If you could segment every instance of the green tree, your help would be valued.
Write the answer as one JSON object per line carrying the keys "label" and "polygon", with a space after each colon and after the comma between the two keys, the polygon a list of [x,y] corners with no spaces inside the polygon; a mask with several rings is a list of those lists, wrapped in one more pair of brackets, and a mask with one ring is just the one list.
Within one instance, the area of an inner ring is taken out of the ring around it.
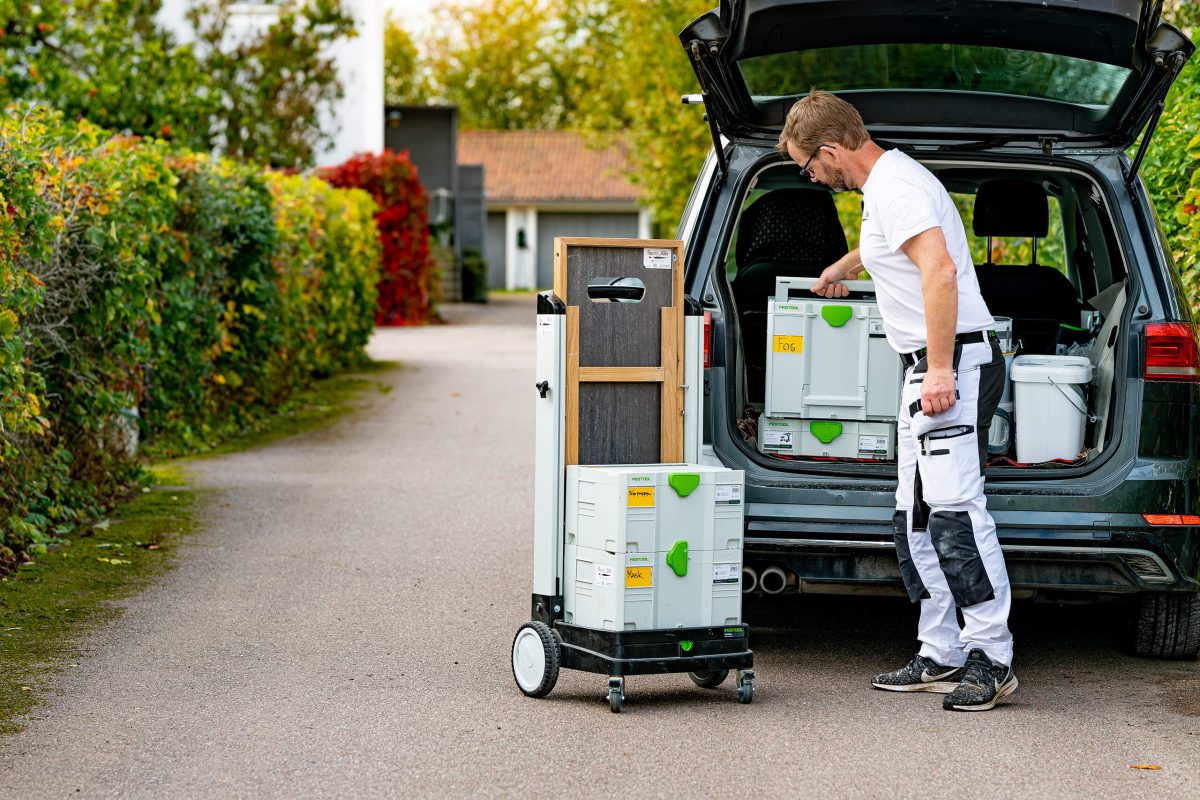
{"label": "green tree", "polygon": [[438,98],[458,106],[461,124],[467,128],[512,129],[548,129],[572,127],[578,109],[594,76],[579,63],[578,36],[582,30],[570,13],[571,4],[559,4],[543,0],[483,0],[479,2],[451,2],[435,9],[435,31],[428,45],[429,66]]}
{"label": "green tree", "polygon": [[162,0],[77,0],[71,3],[32,3],[19,0],[0,0],[0,102],[27,101],[49,104],[73,119],[87,118],[110,129],[141,135],[171,136],[189,146],[208,148],[209,119],[217,110],[217,96],[207,75],[190,45],[181,44],[155,21]]}
{"label": "green tree", "polygon": [[183,43],[157,22],[163,0],[75,0],[71,3],[0,0],[0,102],[20,101],[50,105],[70,119],[88,119],[110,129],[171,139],[194,149],[208,150],[217,145],[234,158],[287,166],[310,165],[318,147],[329,137],[320,127],[321,111],[343,95],[334,63],[326,53],[327,45],[355,33],[353,20],[340,0],[309,0],[280,6],[279,20],[259,31],[236,37],[228,26],[233,0],[204,0],[189,11],[196,42]]}
{"label": "green tree", "polygon": [[431,89],[427,80],[418,50],[410,35],[389,11],[387,17],[384,37],[385,58],[384,71],[385,103],[389,105],[417,104],[431,99]]}
{"label": "green tree", "polygon": [[321,113],[344,95],[335,64],[324,48],[330,43],[357,35],[353,18],[339,0],[310,0],[302,4],[280,5],[279,18],[260,33],[237,38],[229,29],[230,11],[236,0],[216,0],[193,7],[188,16],[198,36],[201,63],[219,93],[220,102],[212,130],[225,154],[237,159],[288,167],[310,166],[319,146],[329,140],[330,133],[319,128]]}

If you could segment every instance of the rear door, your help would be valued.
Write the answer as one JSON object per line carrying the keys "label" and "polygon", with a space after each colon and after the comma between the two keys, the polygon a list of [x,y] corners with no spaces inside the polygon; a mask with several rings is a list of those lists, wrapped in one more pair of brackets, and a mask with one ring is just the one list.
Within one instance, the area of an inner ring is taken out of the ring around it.
{"label": "rear door", "polygon": [[740,0],[728,0],[681,31],[680,39],[705,90],[706,105],[718,131],[731,138],[775,140],[794,101],[814,87],[835,92],[856,106],[873,133],[900,138],[1056,141],[1126,147],[1134,141],[1195,48],[1184,35],[1158,18],[1162,3],[1135,0]]}

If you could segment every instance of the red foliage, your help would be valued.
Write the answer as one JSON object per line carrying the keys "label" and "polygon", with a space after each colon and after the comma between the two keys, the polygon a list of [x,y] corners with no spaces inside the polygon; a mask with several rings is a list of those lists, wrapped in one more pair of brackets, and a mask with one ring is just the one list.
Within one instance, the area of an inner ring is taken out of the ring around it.
{"label": "red foliage", "polygon": [[360,188],[372,196],[379,208],[375,217],[383,249],[376,325],[423,324],[431,319],[431,267],[426,195],[406,150],[396,153],[388,150],[380,154],[359,154],[340,165],[321,171],[321,177],[332,185],[341,188]]}

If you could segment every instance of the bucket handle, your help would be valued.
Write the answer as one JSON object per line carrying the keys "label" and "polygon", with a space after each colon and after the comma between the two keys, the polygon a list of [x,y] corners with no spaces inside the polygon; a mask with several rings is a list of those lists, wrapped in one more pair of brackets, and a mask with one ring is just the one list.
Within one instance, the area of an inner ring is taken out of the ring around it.
{"label": "bucket handle", "polygon": [[1074,409],[1082,414],[1087,418],[1089,422],[1095,423],[1099,418],[1092,414],[1085,408],[1081,409],[1075,404],[1075,399],[1069,394],[1049,376],[1047,376],[1047,381],[1056,388],[1063,397],[1068,400]]}

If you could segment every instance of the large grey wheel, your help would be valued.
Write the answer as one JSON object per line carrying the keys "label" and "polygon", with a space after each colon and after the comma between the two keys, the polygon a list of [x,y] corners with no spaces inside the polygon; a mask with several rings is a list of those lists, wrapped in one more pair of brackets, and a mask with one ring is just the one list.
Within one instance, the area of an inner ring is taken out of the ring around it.
{"label": "large grey wheel", "polygon": [[728,677],[729,670],[725,669],[723,670],[697,671],[688,673],[689,677],[698,687],[711,689],[719,687]]}
{"label": "large grey wheel", "polygon": [[531,697],[543,697],[553,689],[559,675],[559,642],[550,627],[541,622],[527,622],[520,627],[514,639],[512,649],[512,669],[515,681],[523,693]]}
{"label": "large grey wheel", "polygon": [[1165,593],[1145,594],[1140,596],[1134,621],[1133,642],[1133,653],[1138,656],[1163,659],[1194,659],[1200,651],[1200,594],[1190,593]]}

